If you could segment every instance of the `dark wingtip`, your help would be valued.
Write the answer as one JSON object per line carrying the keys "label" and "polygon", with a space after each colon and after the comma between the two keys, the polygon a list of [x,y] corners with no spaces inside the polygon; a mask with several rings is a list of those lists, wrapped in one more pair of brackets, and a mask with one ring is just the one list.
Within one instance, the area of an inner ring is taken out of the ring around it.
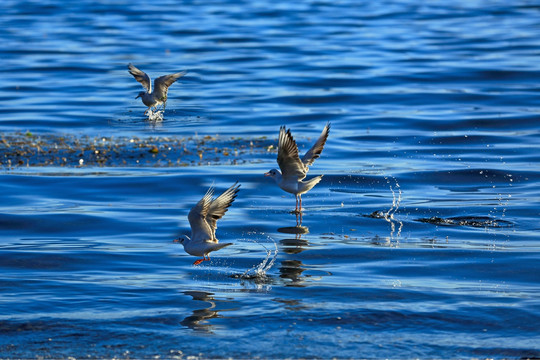
{"label": "dark wingtip", "polygon": [[225,192],[230,191],[232,191],[232,194],[231,199],[232,197],[231,205],[236,198],[240,189],[239,189],[241,185],[240,183],[239,185],[239,181],[237,181]]}
{"label": "dark wingtip", "polygon": [[236,191],[234,192],[238,192],[241,185],[241,183],[240,185],[238,180],[230,187],[232,188]]}
{"label": "dark wingtip", "polygon": [[236,198],[237,195],[240,190],[241,184],[240,185],[238,181],[237,181],[234,186],[235,186],[234,191],[234,197]]}

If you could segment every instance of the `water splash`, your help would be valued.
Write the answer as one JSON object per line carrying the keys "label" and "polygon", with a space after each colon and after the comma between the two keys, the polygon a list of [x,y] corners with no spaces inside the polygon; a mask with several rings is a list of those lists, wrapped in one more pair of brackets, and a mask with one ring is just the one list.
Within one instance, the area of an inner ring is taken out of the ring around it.
{"label": "water splash", "polygon": [[[508,193],[509,194],[503,193],[498,191],[497,194],[498,206],[495,206],[490,212],[494,217],[498,212],[503,219],[506,215],[507,208],[512,197],[512,195]],[[504,178],[508,180],[507,188],[512,188],[514,179],[512,174],[504,174]],[[497,188],[494,184],[493,189]]]}
{"label": "water splash", "polygon": [[157,110],[154,112],[153,110],[149,109],[147,112],[148,120],[154,122],[162,121],[163,119],[163,115],[164,111],[162,110]]}
{"label": "water splash", "polygon": [[247,270],[241,275],[239,277],[242,279],[262,279],[266,278],[266,273],[271,269],[275,262],[277,258],[278,250],[277,243],[271,237],[267,237],[274,245],[274,250],[268,249],[264,244],[256,242],[255,240],[248,240],[260,245],[265,249],[266,253],[265,259],[260,263]]}
{"label": "water splash", "polygon": [[[397,230],[397,234],[393,237],[396,232],[396,225],[394,215],[396,213],[400,206],[402,198],[402,191],[400,186],[396,178],[392,176],[386,176],[385,178],[392,194],[392,204],[389,210],[384,214],[383,218],[389,223],[391,227],[390,240],[400,237],[403,225],[403,221],[397,220],[399,226]],[[391,180],[392,180],[396,189],[395,191],[392,185]],[[397,191],[397,196],[395,195]]]}
{"label": "water splash", "polygon": [[[493,223],[489,223],[483,228],[487,231],[494,228],[503,227],[508,227],[507,224],[513,224],[510,222],[505,220],[507,209],[512,198],[511,189],[513,185],[514,179],[512,174],[507,173],[503,175],[504,180],[508,180],[507,186],[502,186],[493,184],[492,188],[496,196],[497,204],[491,210],[490,208],[488,217],[494,218]],[[493,243],[489,246],[494,249],[496,248],[495,242],[498,237],[502,236],[507,243],[510,239],[510,233],[503,231],[493,231]],[[505,163],[501,157],[501,162],[505,165]]]}

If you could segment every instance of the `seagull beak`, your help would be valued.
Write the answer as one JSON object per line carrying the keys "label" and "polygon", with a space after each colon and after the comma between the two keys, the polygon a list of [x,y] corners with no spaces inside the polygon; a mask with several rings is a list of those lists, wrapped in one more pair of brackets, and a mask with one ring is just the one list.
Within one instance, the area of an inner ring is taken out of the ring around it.
{"label": "seagull beak", "polygon": [[266,176],[271,176],[271,173],[269,172],[267,172],[263,175]]}
{"label": "seagull beak", "polygon": [[140,96],[141,95],[137,95],[135,99],[139,98]]}

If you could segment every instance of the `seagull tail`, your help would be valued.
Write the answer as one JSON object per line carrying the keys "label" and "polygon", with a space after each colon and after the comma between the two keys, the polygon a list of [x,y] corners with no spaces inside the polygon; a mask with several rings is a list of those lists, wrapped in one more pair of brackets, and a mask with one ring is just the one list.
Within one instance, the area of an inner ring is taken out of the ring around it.
{"label": "seagull tail", "polygon": [[211,251],[216,251],[228,246],[233,245],[233,243],[218,243],[213,246],[213,250]]}
{"label": "seagull tail", "polygon": [[302,182],[303,186],[302,187],[302,192],[300,193],[304,193],[310,190],[321,181],[324,175],[319,175],[307,181]]}

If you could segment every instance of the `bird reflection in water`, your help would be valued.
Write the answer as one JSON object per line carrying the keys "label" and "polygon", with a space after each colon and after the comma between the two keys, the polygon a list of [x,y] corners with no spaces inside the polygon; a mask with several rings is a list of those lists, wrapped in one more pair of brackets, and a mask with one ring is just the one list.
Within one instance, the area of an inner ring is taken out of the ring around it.
{"label": "bird reflection in water", "polygon": [[[295,238],[288,238],[280,240],[280,245],[281,243],[284,252],[288,254],[297,254],[305,250],[309,245],[309,241],[302,239],[302,235],[309,233],[309,229],[297,223],[297,225],[293,227],[284,227],[276,229],[278,232],[286,234],[294,234]],[[291,280],[286,286],[304,286],[302,273],[306,270],[301,261],[297,260],[285,260],[281,262],[280,273],[280,278]]]}
{"label": "bird reflection in water", "polygon": [[304,278],[306,277],[301,275],[306,269],[301,261],[297,260],[285,260],[281,262],[280,273],[280,278],[291,280],[285,285],[287,286],[304,287]]}
{"label": "bird reflection in water", "polygon": [[298,212],[300,213],[296,213],[296,226],[298,227],[302,227],[302,212]]}
{"label": "bird reflection in water", "polygon": [[298,311],[307,310],[311,308],[305,304],[304,305],[303,300],[293,299],[284,299],[278,298],[272,300],[274,301],[284,305],[285,309],[289,310],[290,311]]}
{"label": "bird reflection in water", "polygon": [[302,239],[302,235],[309,233],[309,228],[302,226],[297,223],[297,226],[292,227],[286,227],[278,228],[277,231],[281,233],[288,234],[294,234],[294,239],[290,238],[280,240],[280,242],[283,247],[285,253],[292,254],[296,254],[301,252],[305,250],[304,247],[307,247],[309,244],[308,240]]}
{"label": "bird reflection in water", "polygon": [[215,294],[202,291],[185,291],[184,294],[191,296],[193,300],[203,302],[207,304],[207,306],[201,309],[193,310],[192,315],[185,318],[180,322],[181,325],[189,328],[195,331],[201,332],[212,333],[215,326],[207,323],[208,320],[219,317],[219,311],[215,309],[217,300],[212,296]]}

